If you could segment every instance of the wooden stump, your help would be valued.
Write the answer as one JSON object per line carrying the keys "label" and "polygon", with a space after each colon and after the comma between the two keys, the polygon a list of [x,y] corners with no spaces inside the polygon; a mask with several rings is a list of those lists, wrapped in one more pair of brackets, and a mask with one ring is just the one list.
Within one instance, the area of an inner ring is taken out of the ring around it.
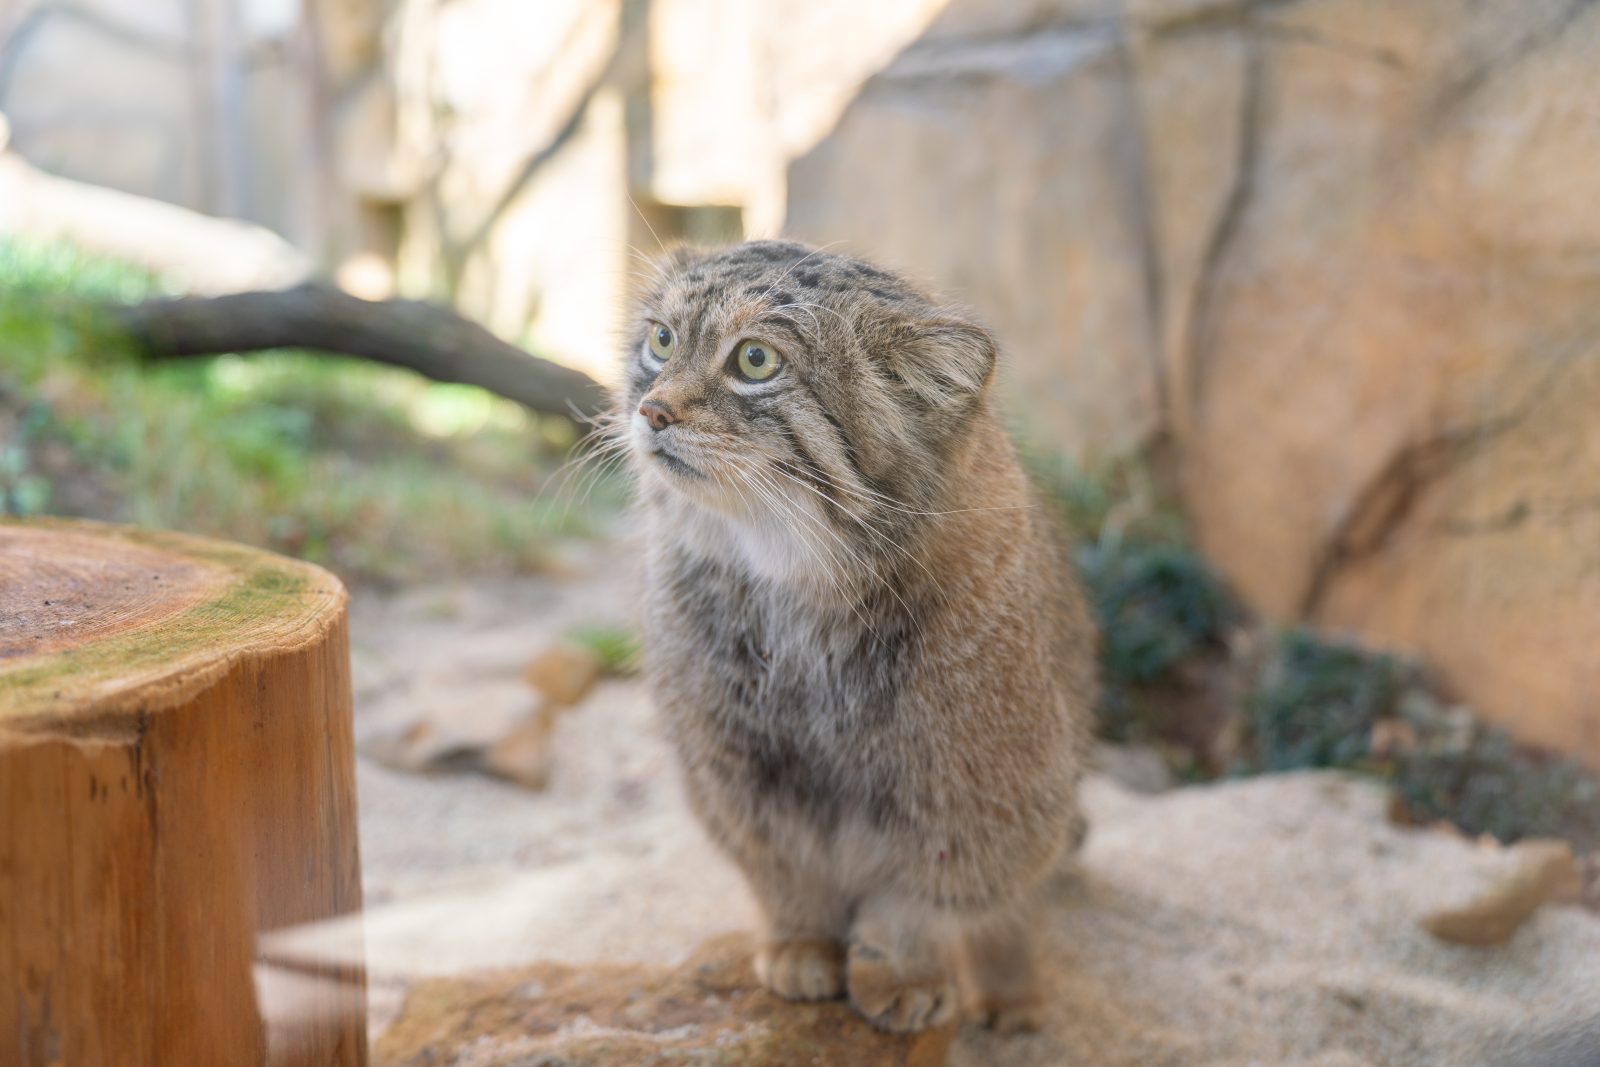
{"label": "wooden stump", "polygon": [[359,910],[360,892],[345,595],[337,579],[316,567],[213,541],[91,523],[0,523],[0,1065],[362,1065],[366,1060],[364,976],[350,962],[302,965],[289,977],[261,956],[260,934]]}

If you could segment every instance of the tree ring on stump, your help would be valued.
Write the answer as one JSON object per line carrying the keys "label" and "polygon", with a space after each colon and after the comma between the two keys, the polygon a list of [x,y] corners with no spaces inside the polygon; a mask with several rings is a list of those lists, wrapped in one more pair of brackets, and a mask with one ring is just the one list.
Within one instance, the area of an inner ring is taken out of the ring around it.
{"label": "tree ring on stump", "polygon": [[0,524],[0,731],[45,728],[72,732],[94,721],[180,702],[215,679],[235,657],[293,649],[318,640],[343,613],[347,595],[336,578],[321,569],[250,548],[186,535],[66,520]]}
{"label": "tree ring on stump", "polygon": [[363,1066],[366,1060],[365,983],[359,941],[310,960],[278,958],[267,934],[317,929],[361,909],[345,591],[337,578],[316,567],[255,549],[178,534],[63,520],[0,523],[0,1063],[31,1067],[76,1063],[144,1067],[179,1064]]}

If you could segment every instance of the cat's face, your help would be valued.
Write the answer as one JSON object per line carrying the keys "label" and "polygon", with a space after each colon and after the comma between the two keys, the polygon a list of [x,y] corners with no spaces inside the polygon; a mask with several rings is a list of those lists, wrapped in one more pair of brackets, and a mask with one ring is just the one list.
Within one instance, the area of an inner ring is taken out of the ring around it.
{"label": "cat's face", "polygon": [[984,331],[943,311],[901,280],[872,266],[789,242],[759,241],[705,254],[682,249],[667,256],[643,299],[625,352],[623,410],[646,497],[684,502],[757,526],[766,524],[822,542],[865,537],[862,527],[924,505],[936,487],[942,459],[979,402],[994,367],[994,346]]}

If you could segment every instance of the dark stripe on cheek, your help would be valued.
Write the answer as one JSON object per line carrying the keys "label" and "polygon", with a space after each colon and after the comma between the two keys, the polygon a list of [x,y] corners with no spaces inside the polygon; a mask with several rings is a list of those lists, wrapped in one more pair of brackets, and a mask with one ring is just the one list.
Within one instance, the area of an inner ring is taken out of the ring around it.
{"label": "dark stripe on cheek", "polygon": [[758,414],[761,410],[757,405],[755,398],[735,390],[727,390],[727,395],[740,418],[746,422],[753,423],[757,421]]}
{"label": "dark stripe on cheek", "polygon": [[821,494],[826,509],[834,514],[836,524],[843,525],[837,513],[841,511],[830,480],[804,443],[795,432],[793,425],[780,415],[774,415],[774,419],[783,430],[799,462],[790,466]]}
{"label": "dark stripe on cheek", "polygon": [[876,491],[880,491],[873,479],[867,475],[861,465],[858,451],[853,441],[841,423],[825,405],[818,401],[818,409],[834,430],[850,467],[855,476],[865,485]]}

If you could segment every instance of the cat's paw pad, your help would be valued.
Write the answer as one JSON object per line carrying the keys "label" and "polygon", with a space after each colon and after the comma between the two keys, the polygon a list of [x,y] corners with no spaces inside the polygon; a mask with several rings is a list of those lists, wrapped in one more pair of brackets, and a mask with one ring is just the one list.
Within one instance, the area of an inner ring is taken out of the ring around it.
{"label": "cat's paw pad", "polygon": [[853,944],[849,952],[846,983],[851,1004],[873,1025],[882,1030],[902,1033],[915,1032],[941,1025],[953,1019],[959,1009],[959,992],[950,975],[934,970],[907,972],[898,968],[888,954],[869,945]]}
{"label": "cat's paw pad", "polygon": [[755,965],[758,978],[771,993],[788,1000],[803,1001],[829,1000],[839,997],[844,989],[844,950],[838,942],[820,939],[772,941],[763,946],[756,957]]}

